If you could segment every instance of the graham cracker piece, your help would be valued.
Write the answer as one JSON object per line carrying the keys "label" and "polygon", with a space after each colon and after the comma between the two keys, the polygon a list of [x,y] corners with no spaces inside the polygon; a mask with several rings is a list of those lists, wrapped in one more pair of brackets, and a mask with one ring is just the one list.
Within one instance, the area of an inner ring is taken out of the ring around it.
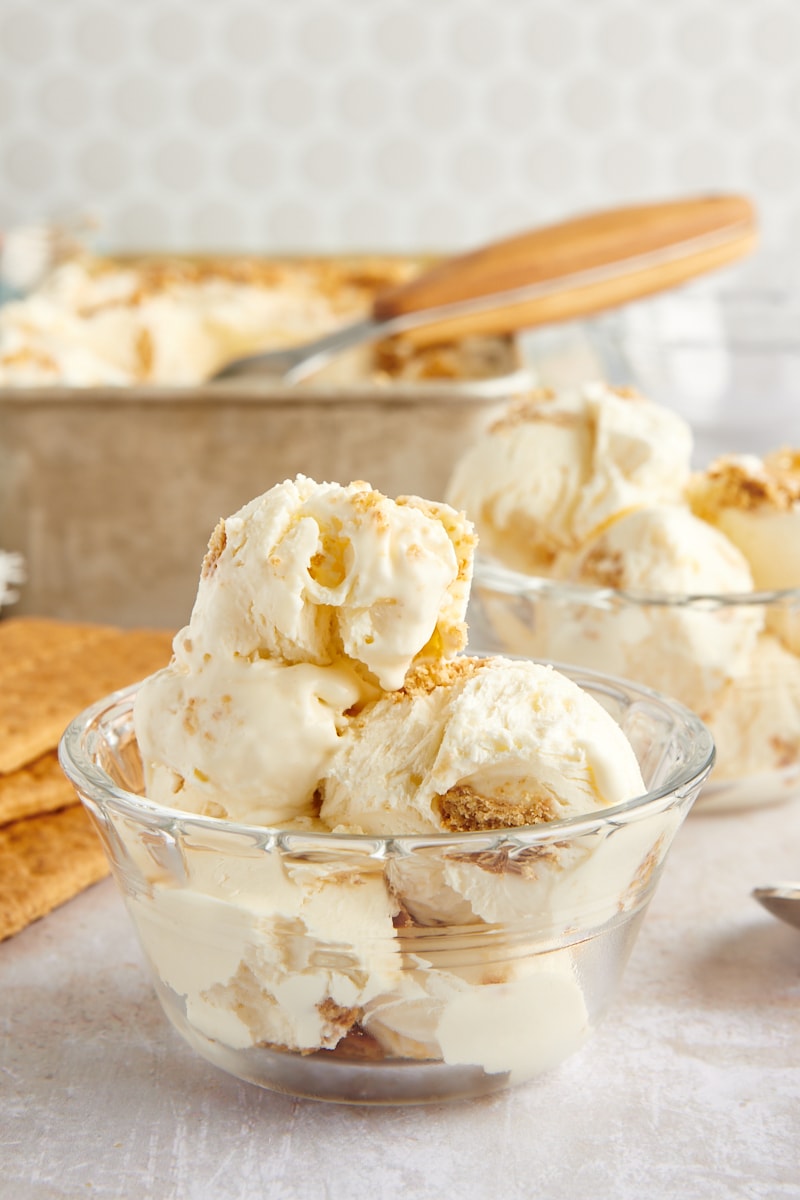
{"label": "graham cracker piece", "polygon": [[171,656],[172,633],[158,630],[122,630],[106,626],[69,623],[42,618],[22,617],[0,621],[0,773],[7,774],[29,764],[56,746],[67,724],[80,710],[112,691],[136,682],[168,663]]}
{"label": "graham cracker piece", "polygon": [[19,820],[0,828],[0,941],[11,936],[101,879],[108,873],[108,866],[100,840],[82,806],[75,804],[60,811]]}
{"label": "graham cracker piece", "polygon": [[0,776],[0,826],[35,814],[51,812],[75,803],[75,790],[61,770],[56,750],[52,750],[32,762],[9,774]]}

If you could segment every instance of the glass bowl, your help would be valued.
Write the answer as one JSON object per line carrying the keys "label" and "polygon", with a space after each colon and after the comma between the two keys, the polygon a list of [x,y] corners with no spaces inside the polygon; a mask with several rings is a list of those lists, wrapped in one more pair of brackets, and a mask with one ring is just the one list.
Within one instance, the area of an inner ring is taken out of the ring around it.
{"label": "glass bowl", "polygon": [[713,741],[702,723],[683,707],[636,685],[581,671],[566,671],[616,718],[634,746],[648,791],[644,796],[587,816],[499,832],[392,837],[353,836],[248,826],[160,807],[142,797],[142,770],[132,722],[133,688],[103,699],[74,720],[61,739],[61,762],[103,839],[113,874],[143,947],[164,1012],[190,1045],[213,1064],[243,1079],[283,1093],[339,1102],[395,1105],[468,1098],[524,1082],[555,1066],[582,1045],[612,999],[672,841],[714,761]]}
{"label": "glass bowl", "polygon": [[699,797],[698,810],[734,810],[788,799],[800,792],[800,588],[727,595],[634,594],[610,587],[590,586],[525,575],[478,555],[468,615],[471,644],[483,652],[516,654],[567,661],[583,668],[616,673],[672,696],[698,713],[711,732],[716,745],[716,764],[713,777]]}
{"label": "glass bowl", "polygon": [[632,384],[652,399],[679,412],[692,426],[697,464],[704,465],[720,453],[764,453],[797,437],[797,401],[800,394],[800,291],[795,283],[780,283],[775,272],[764,274],[760,269],[750,282],[735,278],[711,279],[608,313],[592,327],[591,338],[601,363],[617,381]]}
{"label": "glass bowl", "polygon": [[739,268],[605,312],[590,320],[572,322],[531,332],[522,339],[522,347],[540,385],[563,387],[578,385],[589,379],[603,379],[614,386],[633,386],[652,400],[679,413],[692,426],[695,466],[704,467],[718,455],[729,453],[766,453],[796,438],[798,397],[800,392],[800,264],[794,261],[784,267],[777,263],[756,264],[748,274]]}

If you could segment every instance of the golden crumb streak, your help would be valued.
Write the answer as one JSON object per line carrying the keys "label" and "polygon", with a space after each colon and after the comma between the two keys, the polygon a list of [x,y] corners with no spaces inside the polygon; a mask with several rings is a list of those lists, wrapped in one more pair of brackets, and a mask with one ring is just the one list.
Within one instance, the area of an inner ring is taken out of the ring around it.
{"label": "golden crumb streak", "polygon": [[[570,427],[583,424],[585,418],[580,413],[554,409],[553,405],[557,397],[556,391],[548,387],[541,387],[533,390],[525,396],[513,401],[502,415],[489,426],[489,433],[512,431],[523,425],[544,422],[555,426]],[[638,390],[632,387],[615,387],[608,387],[607,391],[621,399],[636,403],[641,402],[645,399]]]}
{"label": "golden crumb streak", "polygon": [[592,583],[598,586],[618,589],[622,587],[625,577],[625,562],[623,554],[619,551],[609,551],[601,543],[586,555],[581,568],[581,578],[584,583]]}
{"label": "golden crumb streak", "polygon": [[201,578],[208,578],[214,571],[227,543],[226,529],[224,520],[220,520],[211,535],[201,569]]}
{"label": "golden crumb streak", "polygon": [[487,666],[487,660],[463,656],[452,659],[433,660],[417,663],[409,670],[402,688],[395,692],[389,694],[390,698],[400,701],[405,697],[414,698],[429,694],[441,687],[450,687],[457,682],[469,679]]}
{"label": "golden crumb streak", "polygon": [[527,791],[522,785],[515,782],[513,786],[507,785],[494,796],[486,796],[479,793],[468,784],[459,784],[437,798],[436,806],[443,829],[453,832],[467,832],[526,826],[551,821],[556,815],[552,796],[544,791]]}
{"label": "golden crumb streak", "polygon": [[749,511],[764,507],[779,511],[789,511],[800,503],[800,451],[784,448],[765,458],[762,473],[755,473],[748,464],[733,456],[725,456],[715,461],[702,476],[697,477],[690,485],[689,490],[693,512],[705,519],[712,519],[722,509],[737,509]]}
{"label": "golden crumb streak", "polygon": [[337,1032],[342,1036],[350,1030],[363,1017],[363,1010],[359,1007],[345,1007],[336,1002],[329,996],[318,1003],[317,1009],[322,1019],[331,1030]]}

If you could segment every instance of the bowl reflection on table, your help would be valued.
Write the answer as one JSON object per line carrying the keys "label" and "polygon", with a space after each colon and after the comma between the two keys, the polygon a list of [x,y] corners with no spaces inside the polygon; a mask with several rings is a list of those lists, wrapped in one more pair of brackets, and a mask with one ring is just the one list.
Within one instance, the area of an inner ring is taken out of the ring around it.
{"label": "bowl reflection on table", "polygon": [[632,684],[586,672],[566,671],[615,717],[635,748],[647,794],[611,808],[548,824],[478,833],[383,837],[280,830],[242,825],[159,807],[142,797],[142,771],[132,723],[133,688],[105,699],[74,720],[61,742],[62,763],[97,826],[166,1013],[186,1041],[214,1064],[241,1078],[284,1093],[349,1103],[396,1104],[467,1098],[524,1082],[555,1066],[581,1046],[611,1002],[673,838],[711,768],[714,744],[702,723],[683,707]]}

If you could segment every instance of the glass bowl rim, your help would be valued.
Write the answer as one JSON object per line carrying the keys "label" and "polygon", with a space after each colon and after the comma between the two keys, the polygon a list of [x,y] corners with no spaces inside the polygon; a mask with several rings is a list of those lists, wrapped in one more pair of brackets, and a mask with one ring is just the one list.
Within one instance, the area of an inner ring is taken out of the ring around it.
{"label": "glass bowl rim", "polygon": [[528,574],[510,567],[489,555],[478,553],[474,557],[473,588],[485,587],[514,597],[533,598],[537,596],[552,596],[597,608],[652,607],[694,609],[705,612],[729,608],[767,605],[776,608],[800,605],[800,586],[770,590],[723,593],[650,592],[587,584],[545,576]]}
{"label": "glass bowl rim", "polygon": [[[568,818],[533,825],[463,832],[433,832],[422,834],[375,835],[255,825],[164,806],[115,785],[108,774],[92,760],[85,743],[91,732],[98,733],[111,713],[132,715],[134,698],[140,683],[115,691],[86,708],[69,723],[60,740],[58,751],[61,768],[78,793],[100,806],[107,806],[139,822],[238,835],[278,845],[286,851],[304,849],[353,851],[357,849],[378,856],[400,856],[424,848],[516,849],[596,832],[610,826],[622,825],[668,810],[704,784],[715,762],[715,747],[711,733],[699,717],[680,702],[633,681],[574,666],[548,663],[581,685],[583,680],[609,692],[654,704],[691,737],[692,753],[662,786],[621,803]],[[512,659],[524,656],[503,655]]]}

